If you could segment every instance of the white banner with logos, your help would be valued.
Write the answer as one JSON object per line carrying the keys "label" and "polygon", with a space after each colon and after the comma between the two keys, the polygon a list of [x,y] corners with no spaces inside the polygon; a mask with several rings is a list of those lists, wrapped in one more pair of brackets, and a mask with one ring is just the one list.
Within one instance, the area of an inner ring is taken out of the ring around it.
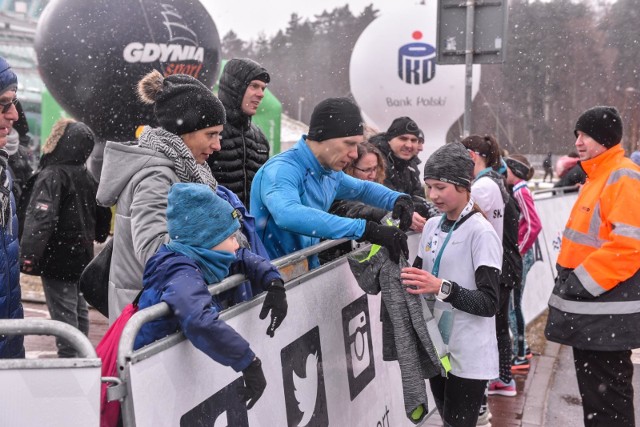
{"label": "white banner with logos", "polygon": [[[242,383],[241,374],[214,362],[186,341],[132,365],[130,371],[130,381],[137,427],[152,426],[300,426],[411,426],[405,415],[399,368],[397,362],[382,362],[382,338],[380,316],[380,295],[368,296],[358,287],[345,259],[340,259],[317,274],[300,277],[301,283],[293,284],[287,291],[289,313],[273,338],[266,337],[267,320],[259,321],[260,304],[252,303],[252,307],[228,318],[227,322],[252,344],[252,348],[262,360],[267,386],[263,396],[249,412],[237,397],[237,389]],[[411,237],[411,246],[416,249],[419,235]],[[430,399],[430,409],[435,406]]]}
{"label": "white banner with logos", "polygon": [[[225,313],[228,323],[252,344],[252,348],[262,361],[267,383],[265,394],[249,412],[237,396],[242,380],[241,374],[214,362],[186,341],[132,365],[130,369],[130,385],[132,392],[136,426],[177,426],[186,427],[203,425],[240,427],[247,426],[412,426],[405,416],[399,367],[397,362],[382,362],[382,325],[380,321],[380,296],[367,296],[358,286],[344,258],[298,279],[288,286],[289,314],[273,338],[266,337],[267,320],[259,321],[260,302],[254,301]],[[576,196],[569,195],[537,200],[536,205],[543,224],[543,229],[536,244],[536,260],[528,275],[523,304],[525,319],[529,321],[545,310],[553,286],[554,268],[563,229]],[[411,260],[414,258],[420,235],[410,235]],[[431,410],[434,405],[432,398],[429,403]]]}
{"label": "white banner with logos", "polygon": [[529,322],[546,310],[548,301],[553,289],[556,272],[556,262],[559,252],[563,232],[573,206],[577,198],[577,193],[565,195],[535,199],[535,206],[542,223],[542,230],[534,246],[535,261],[527,276],[525,289],[522,301],[522,305],[525,322]]}
{"label": "white banner with logos", "polygon": [[[99,361],[92,366],[78,367],[0,369],[0,425],[5,426],[38,427],[98,426],[100,414],[100,376],[101,370]],[[56,363],[58,359],[52,359],[51,366]],[[42,361],[43,367],[47,361]]]}

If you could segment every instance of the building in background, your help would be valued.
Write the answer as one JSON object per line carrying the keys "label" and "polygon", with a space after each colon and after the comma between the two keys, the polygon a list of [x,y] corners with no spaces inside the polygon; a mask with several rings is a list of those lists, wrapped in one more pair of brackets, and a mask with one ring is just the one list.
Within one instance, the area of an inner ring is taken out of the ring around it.
{"label": "building in background", "polygon": [[39,142],[40,137],[41,117],[40,113],[42,92],[45,87],[38,74],[36,56],[34,48],[34,43],[37,21],[44,8],[50,0],[0,0],[0,25],[2,29],[0,33],[0,55],[7,59],[16,73],[19,77],[18,96],[26,113],[32,137]]}

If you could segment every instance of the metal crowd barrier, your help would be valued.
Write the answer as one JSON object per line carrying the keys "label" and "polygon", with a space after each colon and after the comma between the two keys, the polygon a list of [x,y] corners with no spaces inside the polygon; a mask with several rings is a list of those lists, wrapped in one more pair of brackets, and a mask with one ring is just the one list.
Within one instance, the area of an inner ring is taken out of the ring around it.
{"label": "metal crowd barrier", "polygon": [[[102,379],[114,384],[107,389],[108,401],[121,400],[121,407],[124,426],[131,427],[135,426],[135,417],[131,392],[128,382],[129,372],[128,367],[130,363],[145,359],[177,344],[186,339],[181,331],[143,347],[137,351],[133,351],[133,347],[136,336],[144,324],[171,314],[169,306],[163,302],[141,310],[132,316],[123,330],[119,344],[117,362],[119,378]],[[280,269],[303,261],[308,257],[319,253],[348,241],[350,239],[339,239],[337,240],[327,240],[315,245],[276,259],[272,263]],[[212,296],[225,292],[238,286],[246,280],[245,275],[235,274],[216,284],[209,286],[208,290]],[[224,319],[231,317],[240,310],[247,309],[263,302],[266,294],[263,293],[252,300],[230,309],[222,312],[219,318]],[[330,264],[326,264],[310,272],[315,275],[323,271]],[[297,277],[294,281],[300,281]]]}
{"label": "metal crowd barrier", "polygon": [[1,319],[0,324],[0,335],[46,335],[64,338],[78,353],[78,358],[26,359],[0,359],[0,413],[2,413],[2,425],[23,427],[84,425],[89,426],[99,424],[100,408],[99,402],[102,361],[97,356],[93,346],[87,337],[77,329],[63,322],[45,319]]}

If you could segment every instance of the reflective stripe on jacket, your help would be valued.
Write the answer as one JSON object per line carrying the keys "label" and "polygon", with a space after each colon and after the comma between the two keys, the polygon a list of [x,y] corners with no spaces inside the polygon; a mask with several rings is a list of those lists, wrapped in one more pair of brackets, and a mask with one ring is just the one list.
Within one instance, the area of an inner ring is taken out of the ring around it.
{"label": "reflective stripe on jacket", "polygon": [[640,169],[627,158],[621,146],[617,145],[598,156],[581,164],[589,176],[573,208],[563,235],[561,250],[557,261],[558,275],[552,296],[549,301],[550,310],[546,333],[548,339],[583,349],[614,351],[640,347],[640,330],[637,326],[640,318]]}

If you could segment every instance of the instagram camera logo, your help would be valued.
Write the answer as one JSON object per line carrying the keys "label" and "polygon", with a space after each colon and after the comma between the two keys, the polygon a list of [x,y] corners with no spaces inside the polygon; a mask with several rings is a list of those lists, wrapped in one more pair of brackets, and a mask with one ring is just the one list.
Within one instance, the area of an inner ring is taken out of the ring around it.
{"label": "instagram camera logo", "polygon": [[375,376],[375,369],[369,315],[367,295],[365,294],[347,306],[342,309],[343,332],[347,364],[348,378],[351,401],[372,381]]}
{"label": "instagram camera logo", "polygon": [[187,412],[180,418],[180,427],[199,427],[203,426],[224,427],[230,426],[239,427],[249,427],[248,416],[245,402],[240,398],[240,394],[244,387],[244,380],[240,377]]}
{"label": "instagram camera logo", "polygon": [[401,46],[398,52],[398,74],[401,80],[409,84],[419,85],[426,83],[435,77],[436,59],[436,51],[435,47],[420,41],[424,35],[419,31],[413,31],[412,38],[417,41]]}
{"label": "instagram camera logo", "polygon": [[281,356],[285,401],[288,427],[325,427],[329,426],[322,362],[319,327],[316,326],[299,338],[281,350]]}

